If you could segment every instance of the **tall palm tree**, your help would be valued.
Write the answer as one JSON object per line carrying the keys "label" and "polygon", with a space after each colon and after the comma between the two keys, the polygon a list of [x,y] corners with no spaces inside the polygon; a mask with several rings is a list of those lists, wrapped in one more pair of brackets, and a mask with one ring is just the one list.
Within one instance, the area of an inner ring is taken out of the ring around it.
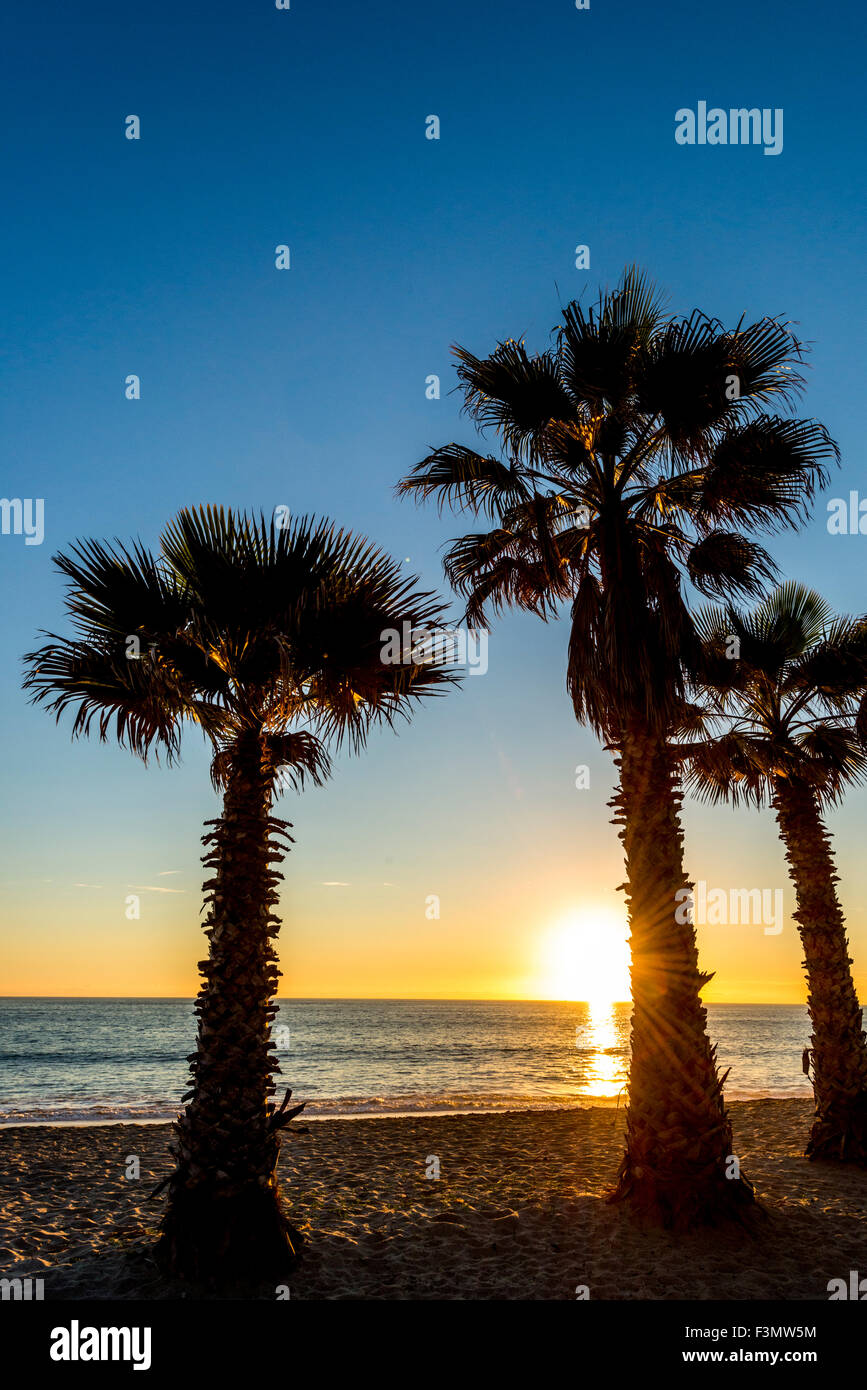
{"label": "tall palm tree", "polygon": [[280,1212],[276,1176],[281,1129],[303,1107],[272,1102],[278,1065],[270,1034],[278,976],[273,940],[279,931],[277,883],[290,827],[271,813],[283,781],[319,783],[329,774],[328,745],[361,748],[372,724],[407,714],[412,701],[438,692],[453,677],[442,661],[405,649],[402,665],[381,660],[384,630],[427,630],[444,609],[377,549],[326,522],[302,518],[282,525],[210,508],[181,512],[164,534],[159,558],[142,548],[82,541],[54,560],[69,582],[67,605],[75,636],[56,637],[27,657],[26,687],[58,717],[74,710],[73,734],[111,734],[145,761],[151,751],[176,759],[184,724],[198,725],[213,748],[212,780],[223,795],[222,811],[205,836],[208,959],[199,963],[203,981],[197,1001],[198,1031],[186,1108],[175,1123],[174,1167],[158,1253],[168,1269],[192,1278],[265,1277],[286,1267],[298,1247],[298,1234]]}
{"label": "tall palm tree", "polygon": [[455,539],[445,558],[446,575],[467,600],[466,620],[478,625],[510,605],[550,619],[571,605],[567,681],[577,718],[588,723],[615,753],[621,784],[612,804],[625,848],[633,1005],[626,1150],[615,1195],[665,1223],[688,1225],[738,1210],[753,1200],[747,1180],[726,1180],[731,1133],[699,992],[709,977],[699,972],[694,928],[676,921],[676,894],[684,884],[678,769],[666,737],[683,716],[683,671],[697,641],[683,589],[685,579],[709,596],[756,594],[775,570],[768,554],[738,528],[797,525],[837,449],[820,423],[764,413],[765,402],[788,403],[801,387],[802,348],[786,325],[771,318],[730,330],[698,311],[681,320],[668,316],[657,291],[634,268],[587,313],[574,301],[564,310],[550,350],[529,354],[523,343],[508,339],[484,359],[455,348],[466,412],[482,432],[493,428],[503,456],[484,454],[454,442],[432,451],[399,485],[399,492],[487,515],[494,528]]}
{"label": "tall palm tree", "polygon": [[734,606],[706,609],[696,620],[705,645],[706,738],[685,744],[688,772],[685,783],[705,799],[774,808],[796,893],[796,917],[803,946],[812,1032],[810,1053],[816,1112],[807,1150],[809,1157],[867,1162],[867,1046],[851,969],[844,919],[835,886],[837,875],[823,811],[839,803],[849,786],[867,781],[867,699],[867,621],[834,616],[828,604],[815,592],[792,581],[780,587],[747,613]]}

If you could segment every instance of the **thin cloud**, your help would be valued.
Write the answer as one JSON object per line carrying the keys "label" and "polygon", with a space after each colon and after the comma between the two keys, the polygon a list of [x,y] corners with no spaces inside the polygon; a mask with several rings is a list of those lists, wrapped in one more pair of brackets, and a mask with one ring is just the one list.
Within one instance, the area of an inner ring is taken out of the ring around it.
{"label": "thin cloud", "polygon": [[178,890],[160,886],[146,885],[128,885],[126,886],[134,891],[143,892],[150,892],[174,894],[184,894],[187,890]]}

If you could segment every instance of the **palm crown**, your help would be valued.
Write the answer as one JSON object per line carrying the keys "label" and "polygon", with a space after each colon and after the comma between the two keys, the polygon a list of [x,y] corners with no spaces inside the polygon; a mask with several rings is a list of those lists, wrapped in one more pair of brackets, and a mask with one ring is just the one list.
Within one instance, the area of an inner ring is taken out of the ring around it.
{"label": "palm crown", "polygon": [[113,729],[117,739],[146,761],[150,750],[176,758],[185,721],[199,726],[214,746],[213,779],[222,786],[234,742],[244,729],[259,733],[273,770],[286,766],[289,778],[322,780],[329,767],[324,741],[361,746],[373,722],[393,722],[413,698],[435,693],[455,676],[443,663],[409,654],[403,664],[383,664],[381,632],[405,623],[422,630],[440,618],[444,606],[431,595],[414,589],[415,579],[371,545],[322,521],[300,518],[286,525],[208,507],[182,511],[164,534],[158,558],[143,547],[82,541],[54,560],[69,581],[67,605],[77,635],[72,639],[49,634],[50,642],[27,656],[26,686],[59,717],[69,708],[75,710],[73,734],[89,734],[94,727],[103,741]]}
{"label": "palm crown", "polygon": [[816,592],[792,581],[775,590],[750,612],[712,607],[698,613],[696,623],[703,642],[705,738],[683,748],[688,757],[686,785],[710,802],[724,799],[761,805],[772,801],[775,779],[797,780],[812,788],[822,805],[835,804],[847,786],[867,780],[867,698],[867,621],[837,616]]}
{"label": "palm crown", "polygon": [[574,301],[564,310],[551,349],[531,355],[520,341],[508,340],[484,360],[455,348],[466,411],[481,431],[494,429],[505,457],[483,455],[455,442],[433,451],[399,484],[399,490],[489,516],[495,527],[456,539],[445,557],[446,574],[467,600],[466,621],[485,624],[487,611],[513,605],[549,618],[569,601],[573,618],[568,677],[576,714],[605,736],[619,737],[624,710],[641,709],[648,722],[664,726],[676,718],[682,701],[682,673],[696,642],[683,591],[684,578],[709,597],[758,594],[776,570],[768,554],[738,528],[797,525],[838,449],[819,422],[763,413],[766,401],[787,405],[803,386],[801,346],[785,324],[769,318],[730,330],[698,311],[680,320],[667,315],[657,291],[634,268],[587,313]]}

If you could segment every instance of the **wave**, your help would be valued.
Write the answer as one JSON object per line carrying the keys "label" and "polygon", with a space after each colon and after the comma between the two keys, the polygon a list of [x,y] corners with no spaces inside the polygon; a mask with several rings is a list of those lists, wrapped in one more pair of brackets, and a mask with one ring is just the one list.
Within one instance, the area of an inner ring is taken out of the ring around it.
{"label": "wave", "polygon": [[[582,1109],[591,1106],[624,1107],[627,1099],[625,1088],[607,1095],[571,1094],[465,1093],[412,1093],[384,1096],[309,1097],[299,1122],[338,1118],[487,1113],[518,1111],[553,1111]],[[179,1110],[177,1103],[162,1101],[119,1103],[96,1102],[92,1104],[73,1103],[0,1109],[0,1128],[24,1125],[86,1125],[128,1123],[164,1123],[174,1120]],[[810,1087],[762,1089],[740,1087],[726,1092],[727,1101],[810,1099]]]}
{"label": "wave", "polygon": [[0,1108],[0,1128],[22,1125],[71,1124],[98,1124],[116,1122],[157,1122],[174,1120],[180,1107],[167,1103],[124,1103],[113,1104],[100,1102],[91,1105],[78,1103],[58,1103],[52,1106],[27,1106]]}

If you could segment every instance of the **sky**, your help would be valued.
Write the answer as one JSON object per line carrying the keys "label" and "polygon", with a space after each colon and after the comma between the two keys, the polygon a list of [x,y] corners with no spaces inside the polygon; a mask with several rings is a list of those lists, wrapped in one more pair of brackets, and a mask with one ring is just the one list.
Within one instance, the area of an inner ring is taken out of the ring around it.
{"label": "sky", "polygon": [[[43,543],[0,534],[3,759],[0,994],[190,996],[201,952],[201,825],[218,811],[202,740],[190,732],[180,767],[145,767],[117,746],[77,741],[21,694],[21,658],[43,630],[64,631],[62,585],[50,557],[79,537],[140,539],[152,546],[178,508],[208,502],[271,514],[277,505],[330,517],[392,552],[429,587],[445,591],[440,552],[461,522],[394,498],[394,483],[434,446],[479,441],[460,411],[450,348],[459,342],[482,356],[508,336],[543,349],[564,303],[592,298],[635,262],[668,291],[673,311],[705,310],[729,324],[781,314],[812,347],[803,414],[822,420],[840,445],[843,461],[805,529],[769,542],[783,572],[818,588],[839,611],[865,611],[865,536],[828,534],[828,502],[864,495],[863,10],[849,0],[832,7],[761,0],[748,7],[540,0],[535,5],[441,0],[437,6],[224,0],[206,4],[10,4],[3,20],[0,164],[7,211],[0,225],[0,425],[3,496],[44,501]],[[284,867],[281,993],[301,997],[580,998],[618,984],[624,932],[621,846],[609,821],[613,766],[590,732],[576,724],[564,685],[568,626],[510,614],[490,632],[487,671],[419,711],[398,733],[376,732],[362,757],[339,756],[329,784],[280,801],[297,841]],[[775,935],[758,925],[698,926],[708,1002],[802,1002],[804,993],[793,899],[772,815],[686,804],[686,869],[713,887],[784,889],[785,926]],[[857,789],[831,818],[858,985],[867,993],[867,791]],[[783,148],[677,144],[675,113],[699,105],[783,111]],[[140,400],[125,398],[129,375],[140,377]],[[140,139],[126,139],[128,115],[140,117]],[[290,269],[276,269],[277,246],[289,246]],[[589,246],[590,268],[576,268],[576,246]],[[440,399],[425,395],[430,374],[441,377]],[[138,920],[127,918],[129,894],[141,899]]]}

